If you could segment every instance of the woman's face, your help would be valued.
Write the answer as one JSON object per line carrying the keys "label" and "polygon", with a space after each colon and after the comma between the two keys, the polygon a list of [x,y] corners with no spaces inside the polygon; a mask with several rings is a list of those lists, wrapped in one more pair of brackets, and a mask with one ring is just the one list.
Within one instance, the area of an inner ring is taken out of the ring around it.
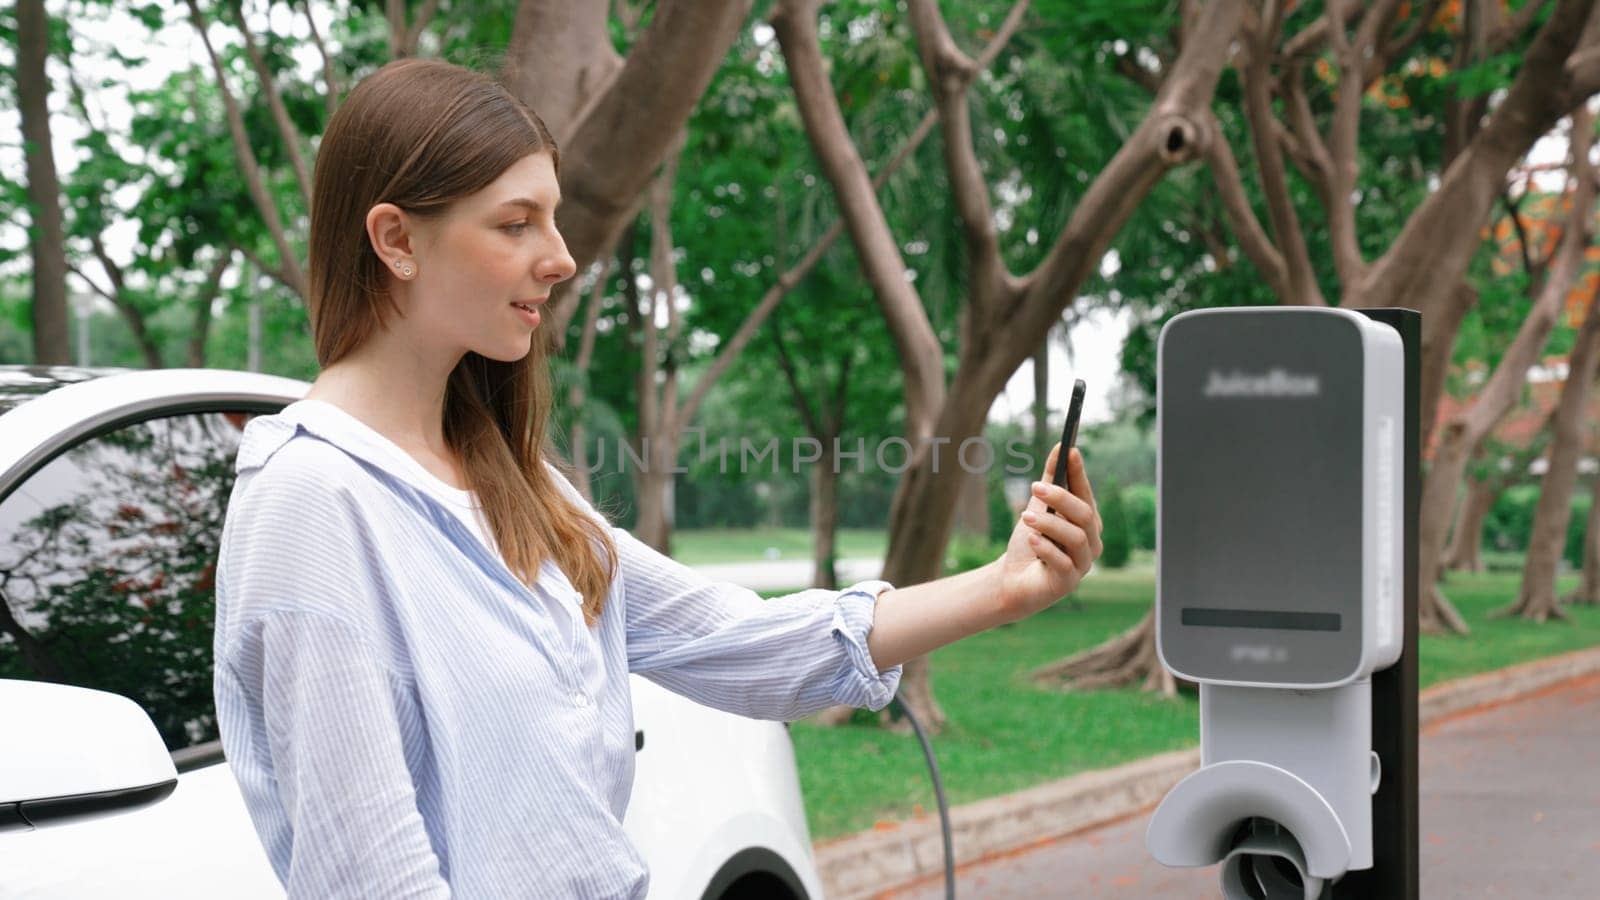
{"label": "woman's face", "polygon": [[410,302],[405,316],[417,326],[417,335],[430,341],[449,341],[452,351],[471,351],[497,361],[514,361],[526,355],[553,286],[573,276],[576,266],[555,226],[554,215],[561,196],[552,160],[547,152],[532,153],[511,166],[487,187],[452,204],[442,217],[413,221],[416,272],[407,289]]}

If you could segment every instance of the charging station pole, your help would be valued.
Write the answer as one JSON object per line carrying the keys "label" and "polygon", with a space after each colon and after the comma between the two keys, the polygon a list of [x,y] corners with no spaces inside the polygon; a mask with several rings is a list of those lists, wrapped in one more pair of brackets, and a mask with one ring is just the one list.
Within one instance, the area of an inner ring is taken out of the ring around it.
{"label": "charging station pole", "polygon": [[1419,893],[1418,844],[1418,606],[1419,598],[1417,541],[1421,486],[1419,461],[1421,449],[1420,394],[1421,314],[1405,307],[1355,310],[1398,331],[1404,346],[1404,397],[1403,638],[1403,648],[1397,663],[1372,675],[1372,741],[1381,764],[1381,781],[1373,799],[1373,867],[1350,872],[1333,886],[1332,895],[1335,900],[1417,900]]}

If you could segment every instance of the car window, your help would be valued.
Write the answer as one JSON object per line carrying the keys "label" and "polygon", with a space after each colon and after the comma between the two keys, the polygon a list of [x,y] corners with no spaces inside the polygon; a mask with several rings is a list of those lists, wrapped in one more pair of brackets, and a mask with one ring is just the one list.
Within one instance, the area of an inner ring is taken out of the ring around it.
{"label": "car window", "polygon": [[172,751],[217,739],[212,689],[212,652],[215,564],[240,435],[252,412],[205,412],[149,419],[116,428],[64,450],[0,501],[0,677],[56,681],[118,693],[141,703]]}

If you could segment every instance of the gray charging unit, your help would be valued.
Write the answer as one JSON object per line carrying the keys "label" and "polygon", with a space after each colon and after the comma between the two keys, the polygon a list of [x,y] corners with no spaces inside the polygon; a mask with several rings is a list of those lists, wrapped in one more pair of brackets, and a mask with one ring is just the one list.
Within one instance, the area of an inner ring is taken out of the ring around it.
{"label": "gray charging unit", "polygon": [[[1220,866],[1226,898],[1316,900],[1344,895],[1334,887],[1349,873],[1371,872],[1377,856],[1406,857],[1390,848],[1375,854],[1374,797],[1389,776],[1373,740],[1377,729],[1410,729],[1410,759],[1387,753],[1409,770],[1412,841],[1415,827],[1415,717],[1374,715],[1374,679],[1414,646],[1414,595],[1408,596],[1409,453],[1414,451],[1414,355],[1400,325],[1418,326],[1416,313],[1315,307],[1229,307],[1184,312],[1164,325],[1158,345],[1157,647],[1161,662],[1177,677],[1199,683],[1202,766],[1169,791],[1149,822],[1146,845],[1156,860],[1169,866]],[[1360,895],[1405,897],[1407,890],[1376,890],[1369,884]],[[1380,312],[1411,314],[1387,323]]]}

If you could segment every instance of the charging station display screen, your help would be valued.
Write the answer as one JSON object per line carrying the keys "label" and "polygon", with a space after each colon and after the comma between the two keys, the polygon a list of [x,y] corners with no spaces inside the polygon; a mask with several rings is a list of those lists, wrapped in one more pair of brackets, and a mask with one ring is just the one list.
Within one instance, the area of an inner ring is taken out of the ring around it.
{"label": "charging station display screen", "polygon": [[1363,556],[1363,343],[1357,327],[1340,315],[1278,314],[1271,310],[1241,310],[1194,316],[1170,323],[1160,353],[1159,407],[1158,610],[1163,659],[1177,672],[1196,679],[1269,684],[1327,684],[1347,678],[1360,666],[1362,647]]}

